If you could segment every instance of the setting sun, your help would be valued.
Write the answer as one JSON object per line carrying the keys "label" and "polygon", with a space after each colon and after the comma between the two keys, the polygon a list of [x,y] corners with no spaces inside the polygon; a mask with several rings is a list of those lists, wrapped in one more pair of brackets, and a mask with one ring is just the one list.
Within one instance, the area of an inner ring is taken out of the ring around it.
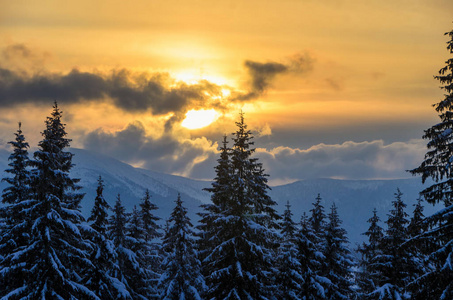
{"label": "setting sun", "polygon": [[180,124],[184,127],[188,129],[197,129],[202,128],[209,125],[217,119],[219,115],[214,109],[209,109],[211,110],[191,110],[186,113],[186,117],[182,123]]}

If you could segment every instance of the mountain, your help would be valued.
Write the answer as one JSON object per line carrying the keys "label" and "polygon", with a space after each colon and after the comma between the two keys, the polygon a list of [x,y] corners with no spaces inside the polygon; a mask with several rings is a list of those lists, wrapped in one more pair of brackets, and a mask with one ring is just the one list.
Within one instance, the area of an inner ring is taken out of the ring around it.
{"label": "mountain", "polygon": [[[173,208],[179,192],[184,203],[190,213],[190,218],[196,218],[195,214],[199,209],[200,205],[209,201],[210,197],[209,193],[203,191],[203,188],[210,186],[210,182],[194,180],[182,177],[154,172],[147,170],[133,167],[127,164],[110,157],[90,151],[72,148],[68,150],[74,154],[73,161],[75,165],[70,174],[71,178],[80,178],[81,180],[79,184],[83,187],[81,191],[86,194],[81,203],[82,212],[85,217],[88,217],[93,206],[96,193],[97,181],[100,175],[104,181],[105,186],[104,191],[104,196],[108,203],[113,207],[118,194],[120,193],[123,204],[129,212],[136,206],[140,204],[146,189],[150,189],[151,201],[159,207],[155,214],[164,220],[168,218]],[[7,160],[10,154],[5,150],[0,150],[0,170],[2,170],[1,177],[5,176],[4,170],[7,168]],[[6,185],[2,182],[0,187],[1,191]]]}
{"label": "mountain", "polygon": [[[169,217],[179,191],[191,218],[195,224],[198,219],[196,213],[200,211],[200,204],[210,202],[210,194],[202,190],[210,186],[210,182],[195,180],[173,175],[164,174],[134,167],[107,156],[86,150],[72,148],[68,150],[74,154],[73,161],[75,166],[71,172],[71,178],[81,178],[82,191],[86,194],[81,204],[83,214],[87,217],[90,213],[95,197],[98,177],[102,176],[105,183],[104,195],[109,204],[113,206],[119,192],[127,210],[131,211],[134,205],[139,205],[146,189],[150,189],[151,199],[160,208],[154,213],[163,220]],[[282,213],[288,200],[292,206],[296,223],[303,212],[309,213],[315,198],[319,192],[323,200],[327,214],[332,203],[335,202],[349,238],[353,245],[364,240],[363,232],[368,228],[367,218],[371,217],[373,208],[377,208],[381,220],[385,221],[397,188],[403,192],[403,199],[407,205],[407,211],[411,216],[414,204],[422,187],[421,182],[419,178],[396,180],[352,180],[318,179],[300,181],[284,185],[272,187],[270,195],[278,203],[277,210]],[[5,150],[0,150],[0,170],[6,170],[9,152]],[[425,205],[425,216],[437,210],[430,205]],[[0,183],[1,190],[5,187],[5,183]],[[383,222],[380,226],[387,228]],[[4,171],[0,175],[4,177]]]}
{"label": "mountain", "polygon": [[[333,202],[338,208],[338,212],[343,222],[343,227],[347,230],[349,240],[353,246],[365,240],[366,236],[362,235],[369,227],[367,221],[372,215],[372,211],[375,207],[381,220],[381,226],[386,230],[386,225],[384,222],[391,207],[398,187],[403,194],[402,199],[407,204],[406,212],[411,216],[420,191],[423,189],[420,178],[412,178],[408,179],[384,180],[353,180],[319,179],[305,180],[285,185],[273,187],[270,193],[271,197],[278,203],[278,210],[282,213],[288,200],[294,215],[294,221],[298,221],[304,211],[309,215],[312,208],[312,204],[319,193],[323,200],[322,202],[327,216]],[[441,206],[433,207],[432,205],[425,203],[425,209],[424,213],[426,217],[438,210]]]}

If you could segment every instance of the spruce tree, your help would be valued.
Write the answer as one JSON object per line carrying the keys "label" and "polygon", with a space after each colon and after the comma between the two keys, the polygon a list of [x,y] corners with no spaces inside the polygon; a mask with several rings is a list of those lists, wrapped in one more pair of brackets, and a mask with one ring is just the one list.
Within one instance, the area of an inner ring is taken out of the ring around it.
{"label": "spruce tree", "polygon": [[134,299],[147,299],[149,291],[146,284],[146,272],[143,267],[139,258],[135,252],[130,248],[136,245],[136,240],[132,237],[128,236],[128,216],[123,205],[122,205],[119,193],[113,209],[113,213],[109,219],[109,225],[108,230],[109,238],[113,241],[114,249],[117,254],[117,260],[116,264],[120,267],[111,274],[126,286],[127,291],[132,297]]}
{"label": "spruce tree", "polygon": [[378,282],[380,282],[379,272],[373,266],[372,262],[376,256],[380,255],[381,243],[384,236],[384,232],[383,228],[379,225],[380,219],[377,214],[376,207],[373,211],[373,216],[367,221],[370,225],[367,231],[362,234],[368,236],[368,243],[363,243],[363,245],[358,248],[358,252],[362,255],[359,266],[360,268],[356,279],[360,288],[360,293],[364,295],[369,293],[375,290]]}
{"label": "spruce tree", "polygon": [[153,211],[159,209],[155,204],[151,202],[151,196],[148,189],[146,189],[145,194],[140,205],[140,216],[141,226],[143,229],[143,237],[144,241],[143,250],[143,254],[144,264],[148,274],[150,286],[153,294],[157,294],[157,282],[160,276],[161,271],[160,268],[161,262],[160,251],[161,253],[160,244],[156,239],[162,237],[161,229],[157,222],[161,219],[154,215]]}
{"label": "spruce tree", "polygon": [[[429,260],[430,270],[411,284],[411,288],[416,299],[453,299],[453,264],[451,263],[453,255],[453,169],[452,165],[453,155],[453,56],[446,60],[446,65],[439,70],[439,75],[434,77],[441,83],[441,89],[445,91],[444,98],[433,106],[439,114],[440,122],[426,130],[422,138],[428,140],[427,146],[428,150],[420,166],[410,171],[413,175],[421,174],[423,183],[430,179],[434,182],[421,191],[421,195],[430,204],[443,203],[445,208],[425,219],[425,223],[430,225],[431,229],[419,237],[431,241]],[[450,54],[453,54],[453,30],[444,34],[450,37],[447,43],[447,48]]]}
{"label": "spruce tree", "polygon": [[178,194],[175,207],[172,212],[170,219],[170,226],[168,232],[163,241],[163,248],[167,251],[166,256],[163,262],[163,268],[164,272],[160,280],[161,294],[160,299],[177,300],[194,299],[201,299],[200,295],[202,295],[204,287],[204,279],[201,273],[201,263],[197,257],[196,244],[194,237],[193,227],[187,215],[187,210],[183,205],[180,194]]}
{"label": "spruce tree", "polygon": [[2,197],[2,201],[6,206],[0,207],[0,271],[0,297],[17,290],[23,288],[25,283],[22,277],[24,274],[20,259],[17,259],[17,254],[25,248],[30,238],[29,231],[30,225],[27,216],[26,209],[31,206],[28,204],[31,194],[28,150],[29,146],[25,139],[21,129],[21,123],[19,123],[19,127],[15,135],[15,140],[7,143],[12,146],[13,150],[9,157],[9,168],[4,172],[11,175],[2,179],[2,181],[7,183],[7,187],[3,190]]}
{"label": "spruce tree", "polygon": [[327,289],[327,299],[351,299],[353,295],[351,287],[352,285],[352,268],[354,265],[354,259],[350,251],[347,246],[348,242],[345,229],[340,226],[342,222],[339,217],[335,203],[331,207],[331,211],[328,215],[328,220],[325,231],[325,245],[324,249],[325,263],[323,273],[330,282]]}
{"label": "spruce tree", "polygon": [[323,254],[317,248],[315,241],[318,240],[313,230],[312,225],[308,217],[304,212],[301,218],[300,225],[300,229],[296,236],[296,242],[298,253],[298,259],[300,263],[302,280],[301,287],[300,298],[306,300],[321,300],[326,299],[326,292],[324,287],[329,281],[328,279],[320,275],[321,263],[324,258]]}
{"label": "spruce tree", "polygon": [[78,207],[83,195],[77,191],[81,188],[77,184],[79,180],[70,178],[69,174],[72,167],[72,154],[64,149],[69,146],[70,140],[66,138],[65,124],[61,121],[62,113],[55,102],[51,116],[45,121],[46,127],[42,134],[44,139],[38,144],[39,148],[34,154],[34,160],[29,162],[33,168],[30,182],[32,194],[23,211],[27,227],[25,231],[30,234],[27,244],[14,254],[14,263],[23,267],[21,277],[24,281],[22,287],[10,291],[9,297],[36,299],[40,298],[53,299],[99,299],[96,295],[81,283],[82,274],[92,264],[88,259],[88,250],[90,245],[82,236],[84,219]]}
{"label": "spruce tree", "polygon": [[113,299],[132,299],[124,284],[112,275],[117,273],[119,268],[117,264],[117,255],[114,249],[113,242],[107,237],[108,217],[108,211],[110,207],[103,196],[104,183],[100,175],[98,181],[98,185],[96,191],[96,196],[93,208],[87,221],[90,222],[90,225],[93,230],[87,233],[87,237],[92,243],[92,248],[90,258],[92,265],[85,274],[84,284],[94,292],[99,298],[104,300]]}
{"label": "spruce tree", "polygon": [[[261,165],[252,155],[255,150],[253,146],[253,136],[244,121],[244,115],[240,113],[240,122],[236,122],[237,130],[233,136],[234,143],[229,154],[229,167],[221,175],[229,179],[222,187],[223,191],[221,201],[216,200],[217,193],[213,193],[213,207],[204,218],[210,226],[210,232],[215,234],[210,237],[210,233],[206,235],[212,243],[209,248],[213,250],[205,255],[203,262],[204,270],[209,270],[209,273],[205,273],[208,286],[206,298],[227,299],[265,299],[271,295],[274,288],[271,281],[274,244],[276,234],[273,229],[278,228],[276,220],[280,218],[272,206],[276,204],[267,194],[267,177]],[[219,176],[215,182],[220,185]],[[214,190],[217,185],[213,185]]]}
{"label": "spruce tree", "polygon": [[380,279],[375,290],[369,294],[369,299],[395,299],[405,299],[410,297],[405,287],[409,283],[411,274],[410,269],[410,256],[408,250],[403,245],[407,240],[407,233],[408,215],[404,210],[406,205],[402,200],[402,193],[398,188],[395,194],[395,199],[392,203],[393,208],[391,209],[386,222],[387,226],[386,234],[381,241],[380,253],[372,261],[372,267],[376,269],[379,273]]}
{"label": "spruce tree", "polygon": [[300,273],[301,269],[299,258],[299,254],[295,243],[296,239],[296,225],[292,219],[292,214],[288,200],[281,224],[281,233],[282,239],[277,260],[276,288],[277,288],[276,298],[285,300],[288,299],[300,299],[301,285],[303,279]]}
{"label": "spruce tree", "polygon": [[[216,176],[212,183],[212,187],[203,189],[211,193],[212,193],[211,198],[212,203],[204,204],[200,207],[204,210],[198,214],[200,217],[199,225],[197,226],[199,239],[198,238],[199,257],[202,262],[212,251],[214,247],[219,243],[213,239],[217,236],[217,229],[214,223],[217,218],[221,217],[221,213],[227,208],[226,206],[228,199],[231,195],[229,191],[230,189],[231,164],[230,159],[230,153],[231,149],[227,147],[228,142],[225,134],[220,151],[220,157],[217,161],[218,163],[215,169]],[[207,269],[205,264],[203,267],[203,273],[206,276],[210,274],[211,270]]]}

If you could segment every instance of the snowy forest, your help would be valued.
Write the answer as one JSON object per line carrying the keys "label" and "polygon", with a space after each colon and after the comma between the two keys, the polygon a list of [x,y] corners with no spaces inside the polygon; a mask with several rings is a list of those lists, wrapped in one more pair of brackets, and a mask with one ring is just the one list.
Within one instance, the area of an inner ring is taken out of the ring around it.
{"label": "snowy forest", "polygon": [[[31,155],[20,123],[14,139],[9,142],[12,148],[4,180],[9,186],[3,190],[0,211],[0,299],[306,299],[453,299],[453,147],[453,56],[435,77],[441,84],[446,97],[434,105],[441,122],[424,131],[428,149],[421,165],[409,171],[414,175],[421,175],[421,180],[427,184],[414,208],[405,207],[400,189],[395,191],[392,207],[384,221],[379,219],[376,209],[370,212],[369,224],[363,224],[367,241],[355,248],[350,245],[335,204],[326,208],[321,204],[322,190],[314,199],[311,210],[303,213],[301,220],[294,220],[289,201],[282,216],[275,209],[276,202],[268,195],[267,175],[264,167],[254,155],[254,138],[245,121],[244,114],[240,113],[234,134],[224,137],[215,169],[216,176],[210,188],[211,203],[203,205],[197,224],[192,224],[180,195],[175,200],[171,216],[161,216],[148,191],[144,191],[140,205],[127,213],[119,193],[112,208],[103,196],[104,180],[99,176],[97,190],[89,218],[85,219],[81,212],[80,203],[84,195],[80,190],[79,179],[71,177],[73,154],[66,149],[70,144],[60,108],[56,101],[46,123],[37,150]],[[444,208],[429,216],[424,215],[424,204],[443,204]],[[453,31],[449,31],[448,51],[453,54]]]}

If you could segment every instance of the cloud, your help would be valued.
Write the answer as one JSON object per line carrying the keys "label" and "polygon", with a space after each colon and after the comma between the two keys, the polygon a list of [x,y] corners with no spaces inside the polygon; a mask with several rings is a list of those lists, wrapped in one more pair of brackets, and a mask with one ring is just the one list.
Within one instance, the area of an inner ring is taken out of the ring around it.
{"label": "cloud", "polygon": [[117,107],[130,112],[140,112],[151,110],[156,116],[172,112],[185,111],[189,107],[221,107],[222,105],[219,100],[213,100],[205,94],[214,95],[221,95],[221,87],[206,81],[191,85],[181,82],[169,84],[170,78],[165,74],[135,74],[125,69],[113,71],[107,75],[81,71],[74,69],[66,74],[36,74],[32,76],[25,76],[11,70],[2,68],[0,72],[0,106],[5,107],[12,106],[22,103],[33,103],[42,104],[54,100],[64,103],[82,103],[86,101],[102,101],[109,98]]}
{"label": "cloud", "polygon": [[51,55],[46,52],[42,52],[29,48],[26,44],[15,43],[17,44],[12,44],[5,47],[0,51],[0,66],[4,68],[8,68],[23,73],[27,73],[28,71],[37,72],[43,69],[45,63]]}
{"label": "cloud", "polygon": [[313,69],[314,59],[309,53],[304,53],[302,54],[298,54],[291,56],[285,63],[274,62],[270,61],[270,62],[263,63],[250,60],[247,60],[243,63],[246,69],[249,77],[250,90],[248,93],[236,95],[238,100],[248,100],[256,98],[265,93],[270,87],[272,82],[277,75],[291,73],[296,75],[300,75],[308,73]]}
{"label": "cloud", "polygon": [[415,168],[422,161],[426,148],[424,141],[420,140],[414,140],[407,142],[395,142],[387,145],[381,140],[357,143],[350,141],[332,145],[321,144],[305,149],[285,147],[277,147],[271,150],[257,149],[257,155],[270,175],[272,180],[280,181],[285,180],[289,181],[312,178],[376,179],[383,178],[404,178],[410,176],[405,170]]}
{"label": "cloud", "polygon": [[[110,133],[100,129],[95,130],[87,134],[84,139],[83,144],[85,149],[91,150],[111,156],[131,164],[136,165],[155,171],[192,177],[193,175],[193,169],[207,160],[214,162],[216,158],[217,148],[217,144],[210,141],[203,137],[194,139],[177,139],[168,133],[158,138],[147,136],[146,131],[142,123],[138,122],[130,123],[130,124],[122,130]],[[212,165],[209,169],[203,170],[199,168],[200,173],[196,178],[212,178],[213,174],[213,165],[207,164]]]}

